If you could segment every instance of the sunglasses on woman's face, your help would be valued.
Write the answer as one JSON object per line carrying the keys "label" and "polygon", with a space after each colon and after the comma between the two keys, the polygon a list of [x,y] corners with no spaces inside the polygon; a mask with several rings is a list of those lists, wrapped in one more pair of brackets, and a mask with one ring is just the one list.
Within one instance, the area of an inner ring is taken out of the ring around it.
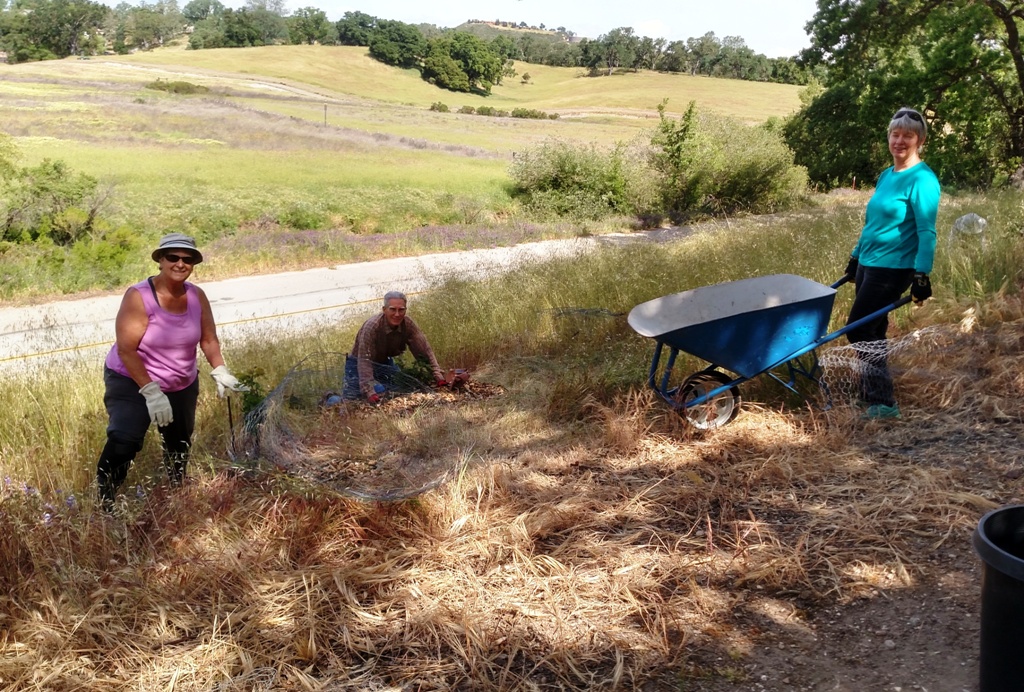
{"label": "sunglasses on woman's face", "polygon": [[906,109],[898,111],[891,119],[896,120],[906,116],[917,122],[923,122],[923,118],[918,112]]}
{"label": "sunglasses on woman's face", "polygon": [[190,255],[185,256],[174,254],[164,254],[163,259],[167,260],[170,264],[175,264],[180,261],[188,265],[193,265],[195,262],[195,257]]}

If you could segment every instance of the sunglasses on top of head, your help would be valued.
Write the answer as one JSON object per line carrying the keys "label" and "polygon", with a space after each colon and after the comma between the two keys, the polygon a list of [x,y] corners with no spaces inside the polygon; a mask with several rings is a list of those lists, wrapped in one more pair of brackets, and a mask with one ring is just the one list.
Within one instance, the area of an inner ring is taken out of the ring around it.
{"label": "sunglasses on top of head", "polygon": [[181,261],[188,265],[193,265],[196,261],[194,256],[188,255],[164,254],[162,258],[166,260],[170,263],[175,264],[180,261]]}
{"label": "sunglasses on top of head", "polygon": [[918,112],[911,110],[906,109],[898,111],[893,117],[893,121],[899,119],[905,116],[909,117],[913,120],[919,122],[923,122],[922,116]]}

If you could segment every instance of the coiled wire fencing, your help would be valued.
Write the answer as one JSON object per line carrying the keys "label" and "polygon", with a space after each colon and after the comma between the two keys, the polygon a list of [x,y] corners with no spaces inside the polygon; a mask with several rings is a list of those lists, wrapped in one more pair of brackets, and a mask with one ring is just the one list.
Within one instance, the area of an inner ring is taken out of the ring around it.
{"label": "coiled wire fencing", "polygon": [[439,391],[400,368],[393,370],[379,404],[372,404],[361,398],[346,398],[346,353],[314,353],[295,365],[257,407],[246,414],[236,435],[233,430],[230,453],[238,461],[256,464],[261,462],[302,481],[357,499],[381,501],[408,499],[437,487],[459,473],[469,455],[457,433],[461,422],[458,401],[487,385],[462,383],[461,391]]}

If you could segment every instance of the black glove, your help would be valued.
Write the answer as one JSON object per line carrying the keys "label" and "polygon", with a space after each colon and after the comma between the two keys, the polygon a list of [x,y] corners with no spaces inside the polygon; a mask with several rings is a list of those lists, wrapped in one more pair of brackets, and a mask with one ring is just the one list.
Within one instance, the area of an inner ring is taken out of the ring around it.
{"label": "black glove", "polygon": [[921,272],[914,273],[913,281],[911,285],[911,295],[915,304],[920,304],[932,296],[932,291],[929,276]]}
{"label": "black glove", "polygon": [[855,281],[856,275],[859,265],[858,259],[851,256],[848,264],[845,271],[845,275],[848,279],[851,282]]}

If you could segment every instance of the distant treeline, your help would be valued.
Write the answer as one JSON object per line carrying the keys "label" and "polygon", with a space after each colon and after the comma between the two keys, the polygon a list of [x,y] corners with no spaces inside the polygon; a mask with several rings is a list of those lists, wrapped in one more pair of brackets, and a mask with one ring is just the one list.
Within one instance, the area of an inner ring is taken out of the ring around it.
{"label": "distant treeline", "polygon": [[249,0],[239,9],[226,8],[219,0],[192,0],[180,8],[176,0],[131,5],[122,2],[114,8],[89,0],[0,0],[0,47],[9,62],[17,62],[150,49],[186,35],[191,49],[293,44],[349,45],[366,46],[373,57],[391,65],[420,69],[425,79],[450,90],[488,92],[493,84],[515,74],[510,61],[587,69],[592,76],[643,69],[759,81],[805,84],[817,76],[793,58],[769,58],[750,49],[740,37],[717,38],[713,32],[681,42],[636,35],[631,27],[621,27],[594,39],[578,38],[562,26],[553,31],[533,31],[523,22],[471,20],[456,29],[442,29],[430,24],[413,25],[352,10],[333,23],[323,10],[304,6],[287,15],[283,0]]}

